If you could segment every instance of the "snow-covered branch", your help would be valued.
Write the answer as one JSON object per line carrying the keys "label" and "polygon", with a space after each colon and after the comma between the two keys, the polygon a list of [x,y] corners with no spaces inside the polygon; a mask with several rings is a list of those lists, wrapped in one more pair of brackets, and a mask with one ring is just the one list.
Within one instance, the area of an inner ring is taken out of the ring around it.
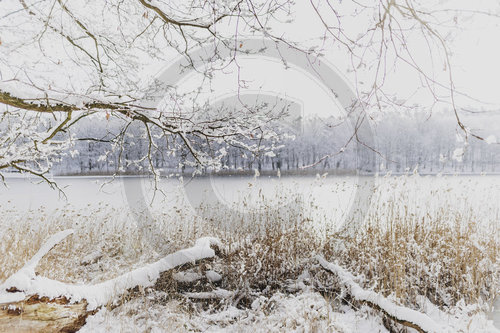
{"label": "snow-covered branch", "polygon": [[336,264],[327,261],[321,256],[317,256],[316,258],[324,269],[333,273],[338,277],[341,284],[349,289],[347,290],[353,298],[358,301],[368,305],[382,312],[396,322],[405,326],[413,328],[422,333],[426,332],[431,333],[436,333],[453,332],[452,328],[437,323],[426,314],[395,304],[394,302],[375,292],[364,289],[355,281],[353,275]]}
{"label": "snow-covered branch", "polygon": [[45,254],[74,231],[66,230],[56,234],[49,239],[28,263],[0,285],[0,304],[17,302],[33,295],[51,298],[64,297],[72,302],[87,301],[87,311],[95,309],[108,303],[131,288],[138,286],[145,287],[152,286],[163,272],[185,264],[212,257],[216,254],[210,245],[221,245],[217,239],[207,237],[198,239],[193,247],[181,250],[170,254],[158,261],[106,281],[92,285],[84,285],[65,283],[40,276],[35,274],[35,267]]}

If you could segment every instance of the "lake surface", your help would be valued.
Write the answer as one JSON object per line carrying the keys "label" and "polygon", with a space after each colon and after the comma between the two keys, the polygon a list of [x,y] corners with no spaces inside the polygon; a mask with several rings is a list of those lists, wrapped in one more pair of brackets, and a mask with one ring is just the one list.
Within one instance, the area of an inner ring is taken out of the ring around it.
{"label": "lake surface", "polygon": [[236,205],[244,199],[247,209],[252,209],[252,204],[261,196],[278,199],[284,204],[290,201],[293,193],[316,198],[328,205],[341,202],[347,204],[353,195],[357,179],[353,177],[322,178],[310,177],[261,177],[257,178],[249,177],[202,177],[191,179],[161,179],[157,185],[150,178],[138,177],[118,177],[114,179],[110,177],[58,177],[54,178],[64,194],[33,178],[16,177],[7,179],[8,187],[0,187],[0,208],[4,208],[20,210],[37,209],[41,207],[48,209],[62,208],[68,205],[77,208],[83,208],[103,203],[113,207],[134,207],[142,204],[151,205],[156,208],[164,206],[166,210],[172,204],[184,201],[194,205],[217,202],[224,205]]}
{"label": "lake surface", "polygon": [[263,204],[295,208],[299,206],[314,212],[315,216],[337,221],[344,219],[358,211],[365,215],[367,207],[380,211],[387,203],[403,201],[406,209],[424,212],[431,215],[444,207],[460,209],[467,207],[479,219],[490,220],[498,217],[500,201],[500,176],[420,176],[416,175],[375,177],[337,176],[324,174],[315,176],[259,177],[226,176],[222,177],[200,177],[192,179],[162,179],[156,184],[148,177],[58,177],[54,179],[65,195],[34,178],[14,177],[7,179],[8,187],[0,187],[0,211],[21,212],[42,208],[47,212],[56,209],[70,208],[82,210],[104,205],[122,210],[167,210],[177,207],[196,210],[200,205],[218,205],[230,210],[237,210],[241,212],[253,212]]}
{"label": "lake surface", "polygon": [[214,203],[251,210],[262,196],[275,200],[277,204],[285,205],[296,200],[295,196],[300,196],[305,203],[313,202],[322,209],[341,208],[346,209],[355,202],[360,191],[371,190],[375,185],[380,187],[379,196],[375,197],[370,196],[371,204],[393,200],[402,195],[408,196],[409,203],[419,201],[431,206],[438,206],[442,203],[439,199],[441,192],[461,201],[455,204],[460,205],[465,202],[486,209],[497,209],[500,204],[500,176],[414,176],[368,177],[316,175],[318,176],[254,177],[229,176],[219,177],[200,177],[192,179],[161,179],[157,185],[149,178],[139,177],[54,177],[64,194],[33,177],[15,177],[7,178],[7,186],[0,187],[0,208],[21,211],[43,207],[49,210],[69,206],[80,208],[102,204],[118,208],[133,207],[144,204],[167,209],[170,205],[183,201],[195,206],[204,203]]}

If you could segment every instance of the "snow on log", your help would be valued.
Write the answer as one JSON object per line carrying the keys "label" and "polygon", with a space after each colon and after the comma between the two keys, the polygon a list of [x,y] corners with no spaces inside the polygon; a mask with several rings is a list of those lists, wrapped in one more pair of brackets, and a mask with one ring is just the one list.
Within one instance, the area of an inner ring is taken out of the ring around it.
{"label": "snow on log", "polygon": [[381,295],[375,292],[364,289],[354,281],[354,276],[350,273],[338,265],[326,261],[323,257],[319,255],[315,257],[323,268],[335,274],[339,277],[341,283],[348,288],[350,293],[353,298],[377,310],[381,311],[393,320],[405,326],[413,328],[420,332],[435,333],[454,332],[451,328],[439,324],[427,315],[423,313],[404,307],[398,305]]}
{"label": "snow on log", "polygon": [[[56,244],[73,232],[69,230],[54,235],[24,267],[0,285],[0,304],[19,301],[30,295],[37,295],[50,298],[65,297],[72,302],[78,302],[84,300],[88,303],[88,309],[92,310],[111,301],[117,296],[136,286],[148,287],[153,286],[161,273],[181,265],[212,257],[216,254],[210,245],[219,245],[218,240],[207,237],[198,239],[193,247],[181,250],[168,255],[160,260],[117,277],[94,285],[85,285],[65,283],[35,275],[34,268],[41,258]],[[15,290],[19,292],[12,293],[7,290]]]}
{"label": "snow on log", "polygon": [[[35,268],[43,257],[55,246],[74,232],[71,228],[57,233],[49,238],[34,256],[17,272],[5,280],[0,286],[0,304],[20,301],[24,299],[26,295],[20,291],[27,289],[30,287],[32,280],[36,278]],[[16,293],[8,292],[8,290],[17,291]]]}
{"label": "snow on log", "polygon": [[137,286],[147,287],[153,286],[162,272],[172,269],[178,266],[215,256],[215,252],[211,245],[220,246],[220,242],[214,238],[205,237],[198,239],[193,247],[181,250],[166,256],[158,261],[101,283],[89,285],[65,283],[37,275],[35,269],[40,260],[56,245],[74,232],[72,230],[66,230],[53,235],[27,263],[17,272],[11,276],[0,285],[0,331],[9,331],[14,328],[18,331],[75,331],[83,325],[88,314],[96,309],[113,301],[116,297]]}

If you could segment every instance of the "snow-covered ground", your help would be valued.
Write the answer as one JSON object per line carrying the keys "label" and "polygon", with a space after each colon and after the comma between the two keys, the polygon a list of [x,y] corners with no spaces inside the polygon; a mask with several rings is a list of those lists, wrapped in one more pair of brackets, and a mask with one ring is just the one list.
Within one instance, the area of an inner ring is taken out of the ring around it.
{"label": "snow-covered ground", "polygon": [[[280,227],[296,228],[295,218],[310,222],[314,235],[283,234],[289,239],[272,239],[281,246],[276,271],[290,269],[290,277],[282,281],[299,287],[277,288],[250,295],[248,305],[223,301],[200,306],[186,290],[172,295],[168,289],[155,289],[108,307],[104,307],[88,319],[83,332],[109,331],[138,332],[188,331],[265,332],[269,331],[324,332],[387,332],[380,313],[362,304],[351,304],[342,296],[332,298],[319,292],[316,284],[293,272],[294,262],[291,257],[301,254],[297,265],[318,271],[318,265],[305,260],[323,252],[324,237],[344,223],[352,207],[359,204],[356,190],[370,191],[371,207],[365,214],[367,222],[388,231],[401,221],[407,227],[437,230],[465,229],[452,235],[443,234],[443,239],[452,245],[464,243],[464,249],[441,251],[439,241],[434,249],[423,249],[437,258],[429,258],[429,266],[412,272],[414,265],[407,264],[407,273],[401,273],[396,267],[413,259],[407,258],[393,264],[395,274],[408,274],[408,281],[420,281],[429,277],[438,283],[441,272],[452,268],[443,265],[463,258],[439,258],[440,252],[444,256],[468,253],[473,258],[483,258],[471,268],[475,273],[457,283],[457,293],[448,295],[449,289],[438,287],[425,297],[402,299],[407,292],[396,285],[385,291],[381,286],[388,281],[405,281],[405,278],[384,278],[382,262],[374,263],[374,277],[366,276],[371,271],[361,267],[348,267],[365,289],[381,292],[393,302],[423,312],[437,323],[456,331],[471,332],[494,332],[493,320],[498,325],[498,312],[488,314],[492,304],[471,304],[472,294],[460,294],[467,286],[484,285],[482,300],[491,300],[491,293],[498,294],[499,258],[499,214],[500,176],[427,176],[379,177],[375,179],[319,175],[315,177],[252,178],[232,177],[192,180],[166,180],[159,184],[165,195],[159,193],[151,205],[152,191],[146,179],[125,177],[108,184],[109,178],[101,177],[59,178],[58,183],[65,191],[67,202],[45,185],[33,185],[29,179],[9,179],[10,188],[0,189],[0,254],[0,284],[29,261],[46,240],[60,230],[71,228],[75,233],[40,260],[37,271],[41,276],[71,284],[96,285],[158,261],[171,253],[191,246],[198,237],[217,236],[241,263],[224,266],[223,260],[214,260],[206,270],[222,275],[225,291],[235,294],[235,275],[245,281],[253,281],[249,275],[269,274],[265,261],[273,248],[264,237],[254,240],[265,224],[279,222]],[[326,251],[329,260],[345,266],[354,246]],[[363,259],[371,253],[386,253],[378,248],[358,250],[359,263],[394,258],[388,254]],[[450,298],[463,297],[464,301],[450,301],[451,306],[438,308],[428,298],[446,302]],[[449,242],[453,235],[459,235],[464,239]],[[305,251],[307,245],[319,247]],[[233,275],[228,268],[239,270]]]}
{"label": "snow-covered ground", "polygon": [[270,298],[260,297],[253,302],[250,308],[242,310],[231,306],[224,310],[215,312],[208,311],[192,314],[180,311],[181,301],[171,301],[164,305],[160,305],[151,300],[145,299],[134,300],[118,311],[103,310],[88,319],[81,332],[103,332],[115,330],[123,332],[163,332],[167,331],[176,332],[198,331],[203,332],[338,332],[388,332],[382,324],[381,319],[371,313],[369,308],[363,307],[356,311],[346,306],[341,309],[334,311],[326,299],[318,293],[309,291],[296,295],[286,295],[279,293]]}

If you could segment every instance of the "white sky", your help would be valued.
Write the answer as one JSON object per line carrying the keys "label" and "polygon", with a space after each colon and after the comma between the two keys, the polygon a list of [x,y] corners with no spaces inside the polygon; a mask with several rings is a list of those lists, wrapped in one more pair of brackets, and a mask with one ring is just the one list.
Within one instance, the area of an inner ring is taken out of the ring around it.
{"label": "white sky", "polygon": [[[473,17],[467,13],[458,15],[457,25],[453,26],[453,42],[449,44],[452,54],[453,73],[455,88],[483,102],[482,104],[460,95],[456,96],[457,104],[473,108],[500,109],[500,89],[497,81],[500,76],[500,2],[491,0],[470,1],[455,0],[451,1],[422,1],[423,4],[432,9],[447,8],[459,8],[469,10],[498,11],[499,17],[493,17],[477,14]],[[334,102],[335,98],[313,79],[296,68],[285,70],[283,64],[269,59],[257,59],[250,57],[238,57],[241,69],[240,78],[246,80],[250,92],[260,91],[264,93],[273,92],[282,97],[288,96],[303,104],[305,114],[326,115],[338,115],[339,111],[338,103]],[[318,37],[324,32],[324,28],[308,1],[297,1],[294,10],[294,22],[275,26],[274,34],[287,36],[311,45],[318,44]],[[422,89],[415,95],[415,90],[420,84],[414,70],[401,64],[394,68],[389,68],[389,78],[386,82],[385,90],[397,94],[400,99],[409,99],[412,103],[425,104],[430,103],[430,96],[426,90]],[[234,66],[223,73],[218,73],[205,97],[213,101],[232,93],[237,93],[237,72]],[[444,70],[444,63],[431,63],[424,39],[419,36],[410,40],[410,47],[416,60],[426,66],[432,66],[436,80],[448,83],[449,69]],[[349,60],[346,55],[337,51],[335,47],[327,47],[326,60],[337,68],[341,74],[346,76],[352,85],[356,80],[346,69]],[[347,31],[363,30],[368,21],[365,16],[344,17],[344,26]],[[199,86],[200,78],[192,74],[180,85],[182,90],[194,89]],[[357,84],[370,84],[370,77],[357,77]],[[346,9],[353,4],[349,1],[335,3],[342,9]]]}
{"label": "white sky", "polygon": [[[446,9],[459,9],[467,11],[457,14],[457,24],[450,30],[453,34],[452,41],[449,45],[452,52],[451,59],[453,66],[453,72],[456,88],[465,92],[483,101],[500,105],[500,91],[498,81],[500,77],[500,2],[496,0],[444,0],[434,1],[424,0],[419,2],[422,6],[433,10]],[[308,1],[297,1],[295,13],[296,17],[295,22],[286,28],[286,33],[292,36],[300,36],[305,40],[320,33],[324,30]],[[402,92],[411,85],[413,71],[400,65],[392,75],[394,79],[388,86],[391,90]],[[413,36],[419,36],[410,40],[410,46],[414,56],[417,60],[430,63],[425,40],[416,32]],[[351,17],[345,17],[343,22],[346,31],[363,30],[365,20],[362,15]],[[347,57],[337,53],[333,49],[327,55],[327,59],[343,69]],[[443,71],[444,63],[434,63],[435,75],[445,81],[448,77],[448,71]],[[334,4],[346,9],[352,5],[352,1],[339,1]],[[469,11],[493,12],[498,17],[477,14],[473,16]],[[370,1],[360,1],[364,3],[374,3]],[[442,31],[446,34],[446,26]],[[452,17],[452,13],[446,15]]]}
{"label": "white sky", "polygon": [[[269,58],[241,57],[237,59],[241,70],[239,76],[245,80],[246,87],[240,88],[240,94],[257,93],[264,95],[276,96],[302,104],[304,115],[327,116],[343,116],[343,111],[335,98],[323,85],[299,68],[293,67],[286,70],[281,62]],[[217,72],[209,89],[199,96],[198,103],[208,99],[212,104],[222,98],[238,94],[238,72],[236,66],[232,66],[223,72]],[[200,74],[192,74],[179,83],[179,92],[188,92],[197,88],[201,79]]]}

